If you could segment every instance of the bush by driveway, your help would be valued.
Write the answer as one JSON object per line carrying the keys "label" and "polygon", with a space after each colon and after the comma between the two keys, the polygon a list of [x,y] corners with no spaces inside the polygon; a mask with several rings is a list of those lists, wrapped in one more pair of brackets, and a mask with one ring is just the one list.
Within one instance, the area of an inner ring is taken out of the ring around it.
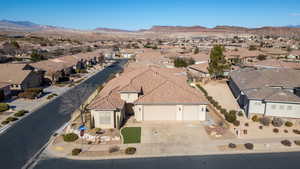
{"label": "bush by driveway", "polygon": [[121,130],[122,137],[123,135],[124,144],[136,143],[140,143],[141,139],[141,127],[126,127]]}

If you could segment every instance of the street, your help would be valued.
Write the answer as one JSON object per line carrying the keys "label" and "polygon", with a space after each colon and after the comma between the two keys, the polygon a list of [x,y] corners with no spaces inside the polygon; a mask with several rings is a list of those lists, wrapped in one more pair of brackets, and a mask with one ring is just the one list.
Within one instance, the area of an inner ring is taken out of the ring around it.
{"label": "street", "polygon": [[193,156],[173,157],[144,158],[121,159],[107,160],[88,160],[90,161],[82,160],[54,159],[46,159],[38,162],[34,169],[170,169],[237,169],[299,169],[299,164],[300,152],[290,152],[288,153],[257,154],[248,154],[226,155]]}
{"label": "street", "polygon": [[[71,113],[74,111],[74,106],[70,107],[64,107],[64,105],[61,105],[68,94],[74,92],[78,92],[85,89],[85,94],[83,97],[87,98],[92,92],[108,78],[110,74],[115,73],[121,70],[123,65],[126,61],[122,61],[116,66],[106,68],[81,84],[71,89],[51,102],[43,106],[32,113],[27,117],[8,129],[7,131],[0,136],[0,156],[1,168],[10,169],[18,169],[22,168],[27,161],[31,159],[33,155],[41,149],[48,141],[51,136],[57,130],[68,121],[69,121]],[[83,88],[84,85],[88,85],[90,88]],[[76,107],[80,107],[77,104]]]}

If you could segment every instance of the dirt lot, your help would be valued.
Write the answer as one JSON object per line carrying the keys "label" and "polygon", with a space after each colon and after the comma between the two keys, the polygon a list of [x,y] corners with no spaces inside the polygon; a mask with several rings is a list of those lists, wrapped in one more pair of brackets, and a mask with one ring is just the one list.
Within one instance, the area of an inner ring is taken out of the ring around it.
{"label": "dirt lot", "polygon": [[215,100],[219,102],[220,105],[228,110],[240,110],[240,108],[233,95],[229,87],[226,82],[227,81],[211,81],[209,82],[203,86],[206,89],[208,93],[208,95],[212,96]]}

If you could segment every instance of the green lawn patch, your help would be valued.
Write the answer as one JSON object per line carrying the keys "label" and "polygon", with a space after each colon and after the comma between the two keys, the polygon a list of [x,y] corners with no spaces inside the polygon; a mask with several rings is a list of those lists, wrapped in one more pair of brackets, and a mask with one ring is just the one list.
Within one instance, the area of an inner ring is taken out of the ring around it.
{"label": "green lawn patch", "polygon": [[136,143],[140,143],[141,139],[141,127],[126,127],[121,130],[121,134],[122,134],[124,140],[124,144]]}

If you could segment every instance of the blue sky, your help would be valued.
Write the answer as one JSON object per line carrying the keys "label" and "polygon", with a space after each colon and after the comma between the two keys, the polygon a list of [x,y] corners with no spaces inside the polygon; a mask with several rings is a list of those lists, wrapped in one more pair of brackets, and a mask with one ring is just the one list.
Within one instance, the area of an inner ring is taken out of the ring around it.
{"label": "blue sky", "polygon": [[229,25],[253,27],[268,26],[275,26],[296,25],[300,24],[300,0],[1,0],[0,11],[0,19],[30,21],[41,24],[81,29],[93,29],[97,27],[104,27],[134,30],[144,28],[149,28],[154,25],[180,25],[187,26],[198,25],[212,27],[219,25]]}

